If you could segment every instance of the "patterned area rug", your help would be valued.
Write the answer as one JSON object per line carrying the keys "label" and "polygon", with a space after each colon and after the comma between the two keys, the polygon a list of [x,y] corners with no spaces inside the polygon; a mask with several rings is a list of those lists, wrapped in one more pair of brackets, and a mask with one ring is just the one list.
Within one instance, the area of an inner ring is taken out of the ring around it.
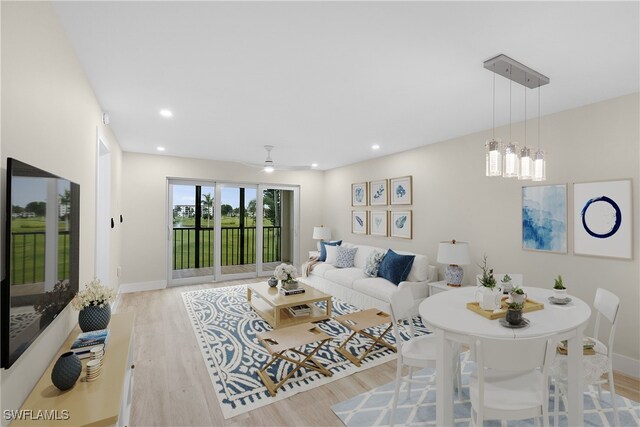
{"label": "patterned area rug", "polygon": [[[318,326],[333,338],[314,357],[334,375],[326,377],[314,371],[303,369],[299,371],[272,398],[256,373],[271,357],[256,339],[257,334],[272,329],[248,304],[246,285],[242,285],[181,293],[223,414],[226,419],[289,397],[394,359],[396,354],[387,348],[377,346],[358,368],[334,350],[350,335],[349,330],[334,320],[319,322]],[[336,316],[357,311],[356,307],[334,298],[331,312]],[[268,372],[281,378],[293,368],[292,364],[278,361],[269,368]],[[366,338],[358,339],[353,338],[348,349],[354,354],[360,354],[370,341]],[[420,333],[428,333],[417,317],[413,322]],[[392,343],[396,342],[389,332],[385,338]]]}
{"label": "patterned area rug", "polygon": [[[347,427],[366,426],[388,426],[395,383],[392,382],[333,406],[333,411]],[[403,384],[398,402],[395,425],[420,426],[434,426],[436,414],[435,401],[435,385],[413,384],[411,396],[407,396],[406,384]],[[614,426],[614,420],[610,393],[602,390],[602,400],[598,399],[597,387],[589,386],[589,392],[584,394],[584,426]],[[474,363],[468,360],[469,352],[462,353],[463,363],[463,400],[454,402],[455,426],[468,426],[470,422],[470,412],[471,404],[469,400],[468,385],[469,374],[474,370]],[[621,426],[640,426],[640,403],[616,395],[616,400]],[[430,381],[435,379],[435,370],[427,368],[415,374],[414,377]],[[506,426],[535,426],[534,419],[528,420],[509,421]],[[559,426],[567,426],[566,413],[561,398],[560,405]],[[550,425],[553,425],[553,386],[551,386],[549,403]],[[484,421],[484,426],[499,426],[503,425],[499,420]]]}

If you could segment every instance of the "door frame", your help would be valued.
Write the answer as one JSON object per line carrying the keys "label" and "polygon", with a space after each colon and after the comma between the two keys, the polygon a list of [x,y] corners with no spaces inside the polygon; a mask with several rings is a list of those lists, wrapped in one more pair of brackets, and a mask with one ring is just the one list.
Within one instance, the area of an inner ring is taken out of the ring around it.
{"label": "door frame", "polygon": [[96,128],[96,196],[95,204],[96,214],[95,218],[96,222],[95,229],[95,263],[94,276],[99,279],[104,283],[111,283],[110,265],[111,261],[110,227],[111,211],[111,148],[108,141],[97,125]]}

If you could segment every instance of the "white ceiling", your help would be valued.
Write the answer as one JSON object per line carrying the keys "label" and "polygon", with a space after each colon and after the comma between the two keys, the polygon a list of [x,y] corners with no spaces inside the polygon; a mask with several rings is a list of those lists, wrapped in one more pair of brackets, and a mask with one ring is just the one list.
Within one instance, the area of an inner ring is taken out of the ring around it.
{"label": "white ceiling", "polygon": [[[492,73],[482,68],[482,62],[502,52],[551,78],[551,84],[542,88],[542,113],[547,114],[639,91],[639,2],[203,2],[142,2],[59,2],[54,5],[104,110],[110,114],[112,128],[124,151],[155,153],[157,145],[165,146],[167,155],[262,163],[265,157],[264,144],[276,145],[272,156],[276,164],[307,165],[317,161],[320,169],[329,169],[491,128]],[[508,80],[497,76],[497,124],[508,123]],[[513,85],[513,121],[523,119],[523,86]],[[536,92],[528,91],[528,117],[535,117],[537,108]],[[164,107],[174,112],[172,119],[161,118],[157,112]],[[369,147],[376,142],[383,147],[374,153]]]}

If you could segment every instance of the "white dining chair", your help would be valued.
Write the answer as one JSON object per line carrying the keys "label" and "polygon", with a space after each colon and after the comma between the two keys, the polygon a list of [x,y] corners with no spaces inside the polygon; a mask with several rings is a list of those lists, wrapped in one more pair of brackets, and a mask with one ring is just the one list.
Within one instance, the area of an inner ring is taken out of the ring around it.
{"label": "white dining chair", "polygon": [[[548,374],[549,366],[554,357],[556,349],[555,335],[546,335],[540,337],[520,339],[502,339],[483,337],[474,337],[477,370],[470,378],[470,398],[472,406],[471,417],[473,425],[482,426],[485,419],[513,420],[535,418],[536,425],[540,425],[538,418],[542,417],[544,427],[549,426],[548,407]],[[474,410],[476,414],[475,421],[473,415]]]}
{"label": "white dining chair", "polygon": [[[596,317],[594,329],[594,336],[590,338],[595,342],[595,355],[583,355],[583,378],[585,384],[593,384],[598,386],[598,397],[602,401],[601,388],[602,384],[608,383],[614,415],[614,419],[616,426],[620,425],[619,415],[617,410],[615,388],[613,379],[612,358],[612,353],[616,327],[619,312],[620,300],[616,295],[609,291],[601,288],[597,288],[594,303],[594,307],[596,311]],[[566,396],[567,370],[567,356],[559,354],[551,371],[552,378],[555,384],[554,399],[554,424],[558,426],[559,402],[559,395]],[[606,345],[599,340],[601,319],[602,317],[606,318],[610,325],[608,337]],[[607,379],[602,379],[602,375],[607,373]]]}
{"label": "white dining chair", "polygon": [[[434,383],[413,379],[413,368],[436,368],[436,352],[438,343],[435,334],[431,334],[416,336],[415,330],[412,319],[415,314],[414,307],[414,298],[410,288],[400,288],[391,295],[390,302],[393,325],[393,331],[396,342],[397,354],[397,364],[396,381],[390,419],[390,426],[394,425],[399,395],[401,387],[404,382],[408,383],[407,395],[411,395],[411,384],[416,383],[425,384]],[[455,377],[458,399],[462,400],[461,368],[459,350],[454,352],[454,361]],[[404,340],[401,334],[400,323],[407,320],[410,338]],[[408,375],[403,376],[403,366],[408,366]]]}

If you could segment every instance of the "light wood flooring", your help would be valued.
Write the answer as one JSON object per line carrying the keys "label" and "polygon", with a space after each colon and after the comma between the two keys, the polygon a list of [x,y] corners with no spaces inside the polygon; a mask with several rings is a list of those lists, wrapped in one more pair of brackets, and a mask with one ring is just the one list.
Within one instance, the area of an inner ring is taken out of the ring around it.
{"label": "light wood flooring", "polygon": [[[217,399],[182,300],[181,292],[255,282],[261,279],[244,279],[240,280],[170,288],[163,290],[123,294],[117,308],[118,312],[132,311],[136,313],[135,332],[135,369],[131,426],[342,426],[341,421],[332,413],[330,406],[392,381],[395,376],[395,360],[366,370],[328,384],[227,420],[223,418]],[[616,373],[615,381],[618,394],[640,402],[640,381]]]}

